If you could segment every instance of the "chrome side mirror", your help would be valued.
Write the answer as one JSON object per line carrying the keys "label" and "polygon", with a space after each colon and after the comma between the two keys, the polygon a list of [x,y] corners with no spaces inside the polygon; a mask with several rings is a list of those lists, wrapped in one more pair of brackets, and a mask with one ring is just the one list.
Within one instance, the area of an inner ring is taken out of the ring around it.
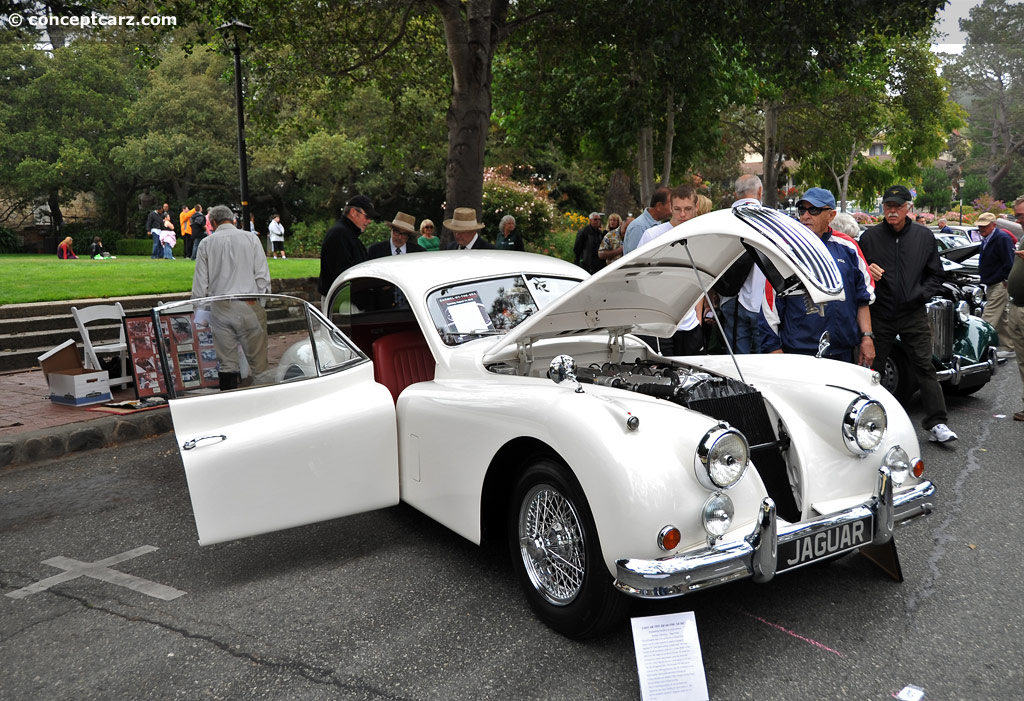
{"label": "chrome side mirror", "polygon": [[830,346],[830,335],[828,330],[825,330],[819,339],[818,350],[814,357],[821,358]]}
{"label": "chrome side mirror", "polygon": [[576,376],[577,366],[576,362],[572,356],[563,354],[553,358],[549,366],[548,377],[557,384],[567,380],[576,384],[576,392],[582,394],[583,390]]}

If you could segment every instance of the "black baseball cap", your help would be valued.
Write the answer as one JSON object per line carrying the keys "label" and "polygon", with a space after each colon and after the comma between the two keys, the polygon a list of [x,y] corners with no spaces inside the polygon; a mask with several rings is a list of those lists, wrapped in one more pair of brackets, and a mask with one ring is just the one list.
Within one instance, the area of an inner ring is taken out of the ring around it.
{"label": "black baseball cap", "polygon": [[884,192],[882,202],[885,203],[900,203],[900,204],[911,201],[913,199],[909,190],[904,186],[900,185],[896,185],[889,188]]}
{"label": "black baseball cap", "polygon": [[379,216],[375,209],[371,200],[364,195],[354,195],[346,204],[346,208],[354,207],[362,210],[371,218],[376,218]]}

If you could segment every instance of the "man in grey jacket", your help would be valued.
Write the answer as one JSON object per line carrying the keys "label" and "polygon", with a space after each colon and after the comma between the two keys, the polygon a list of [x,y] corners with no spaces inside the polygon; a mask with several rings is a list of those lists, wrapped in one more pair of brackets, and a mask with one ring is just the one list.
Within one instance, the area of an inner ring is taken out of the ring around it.
{"label": "man in grey jacket", "polygon": [[[192,298],[234,294],[265,294],[270,292],[270,276],[267,261],[258,237],[235,227],[233,211],[223,204],[210,209],[209,215],[214,231],[198,249],[192,289]],[[219,382],[221,391],[238,388],[241,378],[241,369],[238,351],[240,345],[257,384],[267,381],[267,319],[265,310],[258,300],[223,300],[209,304],[210,324],[219,365]]]}

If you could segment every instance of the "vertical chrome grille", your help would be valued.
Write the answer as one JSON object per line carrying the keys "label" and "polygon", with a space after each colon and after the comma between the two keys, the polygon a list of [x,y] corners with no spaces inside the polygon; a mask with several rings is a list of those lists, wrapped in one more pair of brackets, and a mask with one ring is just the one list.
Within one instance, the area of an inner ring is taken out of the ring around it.
{"label": "vertical chrome grille", "polygon": [[751,388],[747,388],[741,393],[729,396],[718,396],[687,400],[684,406],[721,421],[725,421],[742,432],[751,446],[751,459],[762,480],[769,495],[776,503],[779,515],[786,520],[794,522],[800,519],[801,513],[794,497],[788,474],[787,466],[776,440],[776,436],[761,393]]}
{"label": "vertical chrome grille", "polygon": [[952,301],[941,299],[930,302],[926,305],[932,338],[932,353],[935,357],[944,362],[949,362],[952,358],[954,319],[954,306]]}

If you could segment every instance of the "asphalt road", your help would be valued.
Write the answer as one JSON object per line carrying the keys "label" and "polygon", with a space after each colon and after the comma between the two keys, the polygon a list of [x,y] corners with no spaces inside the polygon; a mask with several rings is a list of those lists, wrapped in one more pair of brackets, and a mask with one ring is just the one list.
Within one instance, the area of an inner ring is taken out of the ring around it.
{"label": "asphalt road", "polygon": [[[0,599],[0,699],[639,699],[634,645],[628,624],[608,637],[580,643],[564,639],[533,618],[519,590],[501,547],[478,548],[405,506],[202,549],[197,545],[183,473],[172,435],[54,463],[0,472]],[[1020,406],[1020,384],[1013,369],[1005,364],[1000,375],[973,398],[950,400],[951,425],[962,437],[954,449],[924,443],[926,474],[940,486],[940,510],[896,532],[905,582],[897,584],[859,554],[785,574],[764,585],[742,582],[666,603],[636,605],[633,616],[695,611],[709,691],[714,699],[888,699],[909,683],[925,689],[927,699],[1010,699],[1024,696],[1024,624],[1021,491],[1024,468],[1024,425],[1009,418]],[[107,568],[185,593],[163,600],[116,583],[80,576],[17,599],[9,594],[65,571],[43,562],[59,557],[94,563],[145,546],[155,547]]]}

